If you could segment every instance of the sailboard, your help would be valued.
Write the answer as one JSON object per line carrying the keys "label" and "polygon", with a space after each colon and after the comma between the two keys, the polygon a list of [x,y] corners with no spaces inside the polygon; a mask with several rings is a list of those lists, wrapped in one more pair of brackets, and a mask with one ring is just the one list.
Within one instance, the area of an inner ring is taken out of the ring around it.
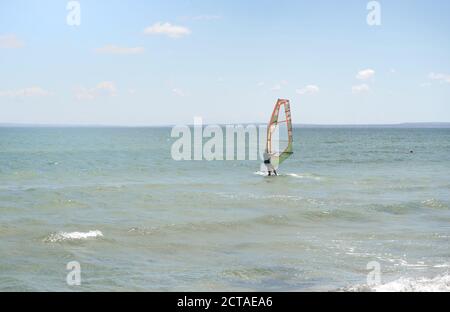
{"label": "sailboard", "polygon": [[266,152],[270,157],[270,163],[275,169],[293,154],[293,135],[291,115],[290,104],[289,100],[283,99],[278,99],[272,114],[268,125],[267,134]]}

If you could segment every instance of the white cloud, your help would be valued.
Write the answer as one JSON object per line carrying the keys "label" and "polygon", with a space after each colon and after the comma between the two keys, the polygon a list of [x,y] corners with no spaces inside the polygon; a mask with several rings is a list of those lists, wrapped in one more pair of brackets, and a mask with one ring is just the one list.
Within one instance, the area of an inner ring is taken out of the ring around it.
{"label": "white cloud", "polygon": [[24,47],[24,43],[20,40],[14,35],[13,34],[10,34],[6,35],[0,35],[0,48],[11,49],[21,48]]}
{"label": "white cloud", "polygon": [[[282,86],[284,86],[288,84],[288,81],[286,80],[281,80],[280,82],[275,84],[270,90],[274,91],[278,91],[282,89]],[[257,85],[262,86],[264,85],[264,83],[260,83]]]}
{"label": "white cloud", "polygon": [[359,80],[367,80],[371,78],[375,75],[375,71],[372,69],[364,69],[366,70],[362,70],[357,73],[356,78]]}
{"label": "white cloud", "polygon": [[356,85],[352,86],[352,93],[355,94],[363,93],[368,92],[370,91],[370,87],[366,84],[359,84],[361,85]]}
{"label": "white cloud", "polygon": [[100,82],[96,87],[97,90],[101,90],[106,91],[111,94],[115,94],[116,92],[116,90],[114,82],[106,81],[102,82]]}
{"label": "white cloud", "polygon": [[106,96],[116,96],[117,92],[114,82],[106,81],[97,84],[95,87],[91,88],[86,88],[82,87],[77,89],[75,95],[75,97],[79,100],[92,100],[99,97]]}
{"label": "white cloud", "polygon": [[436,73],[430,73],[429,75],[429,79],[441,82],[442,83],[450,83],[450,74]]}
{"label": "white cloud", "polygon": [[175,38],[181,38],[179,37],[190,35],[191,33],[190,29],[187,28],[182,26],[173,25],[169,23],[165,23],[157,22],[151,26],[147,27],[144,31],[145,34],[150,35],[167,35],[168,37]]}
{"label": "white cloud", "polygon": [[96,48],[95,51],[96,53],[107,54],[119,54],[123,55],[128,54],[139,54],[144,52],[144,48],[142,47],[122,47],[114,45],[107,45],[105,46],[100,48]]}
{"label": "white cloud", "polygon": [[172,88],[172,92],[176,95],[181,97],[185,97],[186,95],[184,91],[178,88],[174,88],[173,90]]}
{"label": "white cloud", "polygon": [[277,91],[281,90],[281,85],[279,84],[274,85],[271,89],[273,91]]}
{"label": "white cloud", "polygon": [[295,92],[300,95],[311,94],[315,94],[319,92],[320,90],[320,88],[318,86],[314,85],[308,85],[300,89],[295,90],[297,91]]}
{"label": "white cloud", "polygon": [[41,97],[50,96],[51,94],[50,92],[45,90],[40,87],[34,86],[31,87],[22,89],[14,90],[12,90],[0,91],[0,97],[18,98],[37,97]]}
{"label": "white cloud", "polygon": [[265,85],[265,83],[261,81],[262,82],[258,82],[257,85],[259,87],[261,87]]}

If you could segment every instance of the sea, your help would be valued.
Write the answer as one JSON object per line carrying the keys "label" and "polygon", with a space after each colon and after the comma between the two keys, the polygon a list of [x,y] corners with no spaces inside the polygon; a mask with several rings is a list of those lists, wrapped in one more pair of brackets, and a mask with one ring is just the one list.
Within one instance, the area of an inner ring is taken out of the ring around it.
{"label": "sea", "polygon": [[173,160],[171,149],[176,139],[171,136],[171,127],[5,127],[0,127],[0,291],[450,291],[450,128],[340,127],[295,127],[294,132],[294,155],[280,166],[278,177],[267,177],[260,169],[261,160],[196,160]]}

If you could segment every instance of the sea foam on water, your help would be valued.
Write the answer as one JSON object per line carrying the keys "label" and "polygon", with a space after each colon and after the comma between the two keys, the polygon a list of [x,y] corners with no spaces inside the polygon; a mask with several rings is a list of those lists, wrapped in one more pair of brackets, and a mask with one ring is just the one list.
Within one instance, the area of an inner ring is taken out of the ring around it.
{"label": "sea foam on water", "polygon": [[444,274],[445,275],[440,275],[433,278],[410,278],[402,277],[396,280],[383,284],[374,286],[364,285],[358,285],[350,287],[345,289],[345,291],[358,292],[426,292],[450,292],[450,275]]}
{"label": "sea foam on water", "polygon": [[101,231],[97,230],[92,230],[94,231],[82,232],[60,232],[51,234],[44,240],[47,242],[56,242],[68,240],[82,240],[86,239],[99,237],[103,237],[103,235]]}

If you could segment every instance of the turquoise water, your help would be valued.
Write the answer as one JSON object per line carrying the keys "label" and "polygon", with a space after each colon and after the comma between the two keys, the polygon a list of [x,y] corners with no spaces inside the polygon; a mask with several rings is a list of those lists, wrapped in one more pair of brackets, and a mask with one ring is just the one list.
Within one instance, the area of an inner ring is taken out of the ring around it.
{"label": "turquoise water", "polygon": [[[37,291],[158,290],[203,291],[226,290],[376,290],[380,288],[402,290],[450,290],[450,129],[399,129],[375,128],[295,129],[295,155],[283,164],[280,177],[270,178],[259,174],[259,161],[173,161],[170,154],[172,140],[169,128],[0,128],[0,290]],[[376,261],[380,264],[382,286],[366,286],[367,262]],[[68,286],[66,263],[77,260],[81,266],[81,286]]]}

